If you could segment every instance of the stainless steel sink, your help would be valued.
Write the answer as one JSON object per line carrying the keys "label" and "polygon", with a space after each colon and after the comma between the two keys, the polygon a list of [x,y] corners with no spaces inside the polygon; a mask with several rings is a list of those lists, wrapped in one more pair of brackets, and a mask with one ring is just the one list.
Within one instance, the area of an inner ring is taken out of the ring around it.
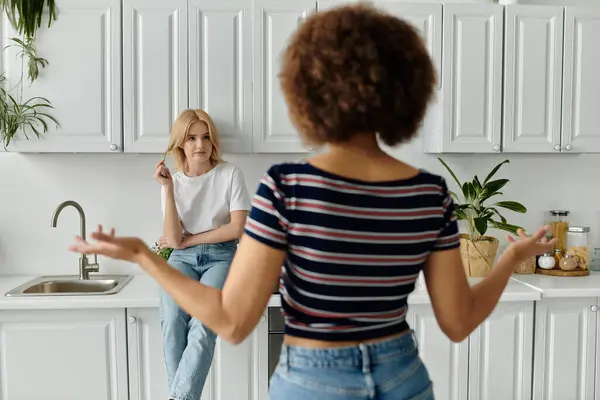
{"label": "stainless steel sink", "polygon": [[8,297],[56,296],[79,296],[102,295],[110,295],[115,294],[121,291],[133,277],[129,275],[90,275],[88,279],[80,279],[79,276],[71,275],[65,276],[43,276],[29,281],[13,289],[4,295]]}

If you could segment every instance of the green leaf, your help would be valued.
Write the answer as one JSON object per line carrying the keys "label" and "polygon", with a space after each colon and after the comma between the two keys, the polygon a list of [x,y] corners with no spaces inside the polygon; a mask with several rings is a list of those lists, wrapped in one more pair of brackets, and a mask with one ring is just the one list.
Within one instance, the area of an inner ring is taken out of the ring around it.
{"label": "green leaf", "polygon": [[455,192],[451,191],[449,191],[449,192],[454,199],[458,201],[459,201],[459,198]]}
{"label": "green leaf", "polygon": [[486,192],[483,193],[480,199],[480,204],[482,204],[490,198],[494,196],[501,195],[503,195],[503,193],[498,191],[497,192],[489,194]]}
{"label": "green leaf", "polygon": [[506,224],[506,218],[502,215],[500,213],[496,208],[490,207],[488,209],[493,211],[493,213],[497,215],[501,220],[501,222]]}
{"label": "green leaf", "polygon": [[487,231],[488,225],[488,220],[485,218],[474,218],[474,221],[475,227],[480,234],[480,235],[484,235]]}
{"label": "green leaf", "polygon": [[507,159],[508,160],[505,160],[496,166],[488,175],[485,179],[483,183],[484,187],[488,181],[492,178],[502,165],[509,163],[511,162]]}
{"label": "green leaf", "polygon": [[455,214],[457,219],[460,220],[467,220],[467,217],[465,211],[461,209],[455,209]]}
{"label": "green leaf", "polygon": [[509,232],[515,235],[517,235],[517,229],[523,229],[519,226],[504,223],[493,220],[489,222],[497,229],[498,229]]}
{"label": "green leaf", "polygon": [[465,182],[463,185],[462,190],[464,195],[467,202],[471,202],[477,197],[476,192],[474,185],[470,182]]}
{"label": "green leaf", "polygon": [[478,175],[475,175],[473,181],[473,185],[476,191],[478,197],[481,192],[482,192],[483,188],[477,176]]}
{"label": "green leaf", "polygon": [[508,179],[500,179],[492,181],[491,181],[486,184],[485,183],[484,189],[485,193],[490,197],[496,192],[498,191],[506,185],[509,181]]}
{"label": "green leaf", "polygon": [[445,167],[452,177],[460,189],[462,186],[462,185],[454,173],[446,163],[440,158],[438,158],[438,159],[443,166]]}
{"label": "green leaf", "polygon": [[527,211],[526,207],[523,205],[517,202],[511,201],[501,201],[494,204],[492,205],[508,209],[515,212],[522,213],[526,213]]}

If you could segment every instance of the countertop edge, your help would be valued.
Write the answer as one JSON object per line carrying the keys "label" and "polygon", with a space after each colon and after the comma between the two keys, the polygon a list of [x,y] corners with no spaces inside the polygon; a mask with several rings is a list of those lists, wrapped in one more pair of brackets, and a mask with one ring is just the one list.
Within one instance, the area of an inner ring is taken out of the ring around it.
{"label": "countertop edge", "polygon": [[[0,310],[14,310],[81,309],[132,308],[159,308],[158,284],[150,277],[146,275],[134,275],[132,280],[118,293],[113,295],[37,297],[6,297],[4,293],[37,276],[0,276]],[[500,298],[500,302],[536,301],[544,298],[593,297],[600,297],[600,280],[597,288],[590,284],[581,288],[569,287],[565,288],[557,287],[546,287],[529,282],[530,278],[523,278],[512,275],[509,284]],[[430,304],[431,302],[426,288],[418,287],[409,295],[408,302],[409,306],[419,304]],[[279,294],[273,294],[268,301],[267,307],[281,307],[281,299]]]}

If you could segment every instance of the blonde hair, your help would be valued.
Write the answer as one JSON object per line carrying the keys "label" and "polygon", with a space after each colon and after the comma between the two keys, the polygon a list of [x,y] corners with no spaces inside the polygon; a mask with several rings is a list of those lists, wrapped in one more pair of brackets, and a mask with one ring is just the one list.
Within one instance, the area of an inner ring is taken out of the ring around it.
{"label": "blonde hair", "polygon": [[220,140],[218,131],[211,117],[205,111],[198,109],[186,109],[176,119],[173,124],[167,153],[171,154],[175,160],[175,166],[177,170],[184,171],[187,165],[187,161],[183,149],[179,146],[182,146],[189,132],[191,125],[196,122],[204,122],[208,127],[209,135],[212,146],[212,152],[210,156],[210,161],[213,166],[223,162],[220,153]]}

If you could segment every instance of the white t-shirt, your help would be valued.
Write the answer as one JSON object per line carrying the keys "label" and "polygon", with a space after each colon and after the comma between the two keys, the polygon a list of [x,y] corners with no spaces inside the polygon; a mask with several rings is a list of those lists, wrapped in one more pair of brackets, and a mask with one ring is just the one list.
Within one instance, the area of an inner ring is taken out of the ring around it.
{"label": "white t-shirt", "polygon": [[[177,209],[184,231],[193,234],[197,234],[216,229],[230,222],[230,212],[241,210],[250,211],[251,202],[242,171],[238,166],[230,163],[220,163],[207,173],[196,177],[189,177],[180,171],[173,175],[173,184],[175,201]],[[161,187],[161,199],[163,218],[165,214],[165,203],[166,191]]]}

